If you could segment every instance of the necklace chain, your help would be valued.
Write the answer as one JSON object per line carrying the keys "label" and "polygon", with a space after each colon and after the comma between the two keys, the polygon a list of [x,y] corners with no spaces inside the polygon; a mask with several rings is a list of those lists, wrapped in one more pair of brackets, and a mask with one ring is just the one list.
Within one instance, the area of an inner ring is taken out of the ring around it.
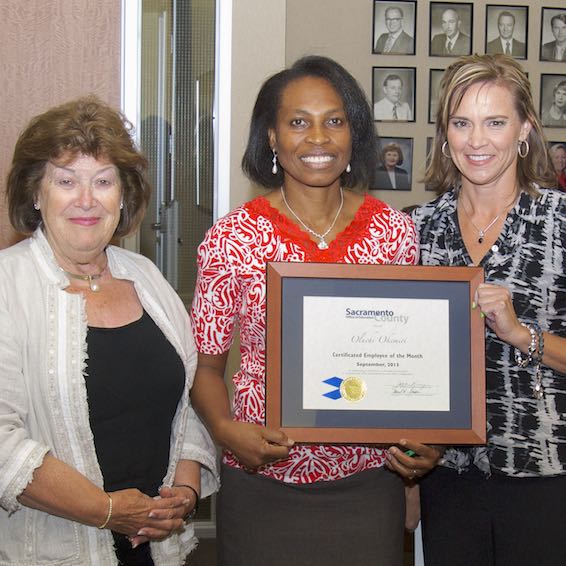
{"label": "necklace chain", "polygon": [[513,199],[492,219],[487,226],[482,229],[477,226],[473,221],[470,215],[467,210],[463,200],[461,199],[462,209],[468,219],[472,225],[478,232],[478,243],[481,244],[483,243],[485,235],[493,226],[499,219],[506,210],[516,201],[517,195],[514,195]]}
{"label": "necklace chain", "polygon": [[324,238],[332,231],[342,210],[344,202],[343,190],[340,186],[340,193],[341,201],[335,216],[332,222],[326,231],[322,234],[317,233],[302,221],[300,217],[296,214],[287,201],[283,185],[280,189],[283,200],[288,210],[293,216],[307,232],[319,239],[318,248],[322,250],[328,249],[328,244]]}

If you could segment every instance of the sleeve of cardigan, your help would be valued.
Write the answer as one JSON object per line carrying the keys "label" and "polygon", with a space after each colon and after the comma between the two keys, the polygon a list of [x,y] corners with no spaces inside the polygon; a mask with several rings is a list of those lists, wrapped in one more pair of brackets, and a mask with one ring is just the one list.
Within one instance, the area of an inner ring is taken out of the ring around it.
{"label": "sleeve of cardigan", "polygon": [[16,498],[23,491],[33,478],[34,470],[42,464],[43,459],[49,448],[31,439],[25,424],[31,408],[24,377],[24,366],[23,357],[27,348],[33,348],[33,344],[25,344],[25,336],[18,336],[18,326],[8,308],[8,298],[5,292],[0,292],[0,506],[9,512],[16,511],[20,506]]}

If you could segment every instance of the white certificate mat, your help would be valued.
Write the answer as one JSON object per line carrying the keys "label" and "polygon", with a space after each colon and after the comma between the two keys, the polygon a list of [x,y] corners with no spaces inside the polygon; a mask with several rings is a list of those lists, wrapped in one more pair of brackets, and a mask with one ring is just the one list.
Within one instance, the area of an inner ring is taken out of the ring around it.
{"label": "white certificate mat", "polygon": [[448,411],[450,407],[449,301],[442,299],[415,299],[319,296],[303,296],[303,409],[334,410],[413,411]]}

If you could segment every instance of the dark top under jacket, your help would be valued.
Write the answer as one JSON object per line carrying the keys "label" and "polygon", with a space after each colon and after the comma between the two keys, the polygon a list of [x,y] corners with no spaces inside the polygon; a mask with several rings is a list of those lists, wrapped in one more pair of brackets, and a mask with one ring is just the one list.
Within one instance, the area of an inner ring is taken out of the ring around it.
{"label": "dark top under jacket", "polygon": [[156,496],[168,467],[172,423],[184,386],[184,369],[180,357],[145,310],[141,318],[125,326],[114,328],[99,328],[89,327],[87,335],[88,361],[86,382],[91,423],[96,451],[104,480],[104,488],[107,492],[134,487],[150,496]]}

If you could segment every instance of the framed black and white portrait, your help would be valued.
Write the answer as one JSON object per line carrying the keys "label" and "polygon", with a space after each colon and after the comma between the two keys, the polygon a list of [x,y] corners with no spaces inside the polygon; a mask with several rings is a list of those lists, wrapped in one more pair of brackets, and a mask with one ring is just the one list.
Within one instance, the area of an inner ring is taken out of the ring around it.
{"label": "framed black and white portrait", "polygon": [[541,8],[541,26],[540,61],[566,62],[566,9],[554,8]]}
{"label": "framed black and white portrait", "polygon": [[[432,146],[434,138],[432,137],[427,137],[426,140],[426,149],[425,168],[425,172],[428,167],[430,163],[431,158]],[[425,191],[434,191],[434,189],[431,185],[430,183],[425,183]]]}
{"label": "framed black and white portrait", "polygon": [[407,191],[411,190],[412,178],[413,146],[413,138],[385,137],[381,137],[378,159],[378,166],[375,172],[374,177],[370,185],[370,189],[375,190],[390,190]]}
{"label": "framed black and white portrait", "polygon": [[548,141],[548,147],[554,171],[556,175],[556,188],[566,192],[566,142],[562,141]]}
{"label": "framed black and white portrait", "polygon": [[490,54],[504,53],[518,59],[526,59],[527,55],[528,31],[528,6],[494,5],[486,5],[486,28],[485,53]]}
{"label": "framed black and white portrait", "polygon": [[415,122],[415,91],[416,85],[415,81],[416,71],[415,67],[372,67],[372,96],[374,121],[393,121]]}
{"label": "framed black and white portrait", "polygon": [[440,86],[441,81],[444,73],[444,69],[430,69],[429,76],[429,100],[428,123],[435,123]]}
{"label": "framed black and white portrait", "polygon": [[390,1],[373,0],[373,20],[372,53],[387,55],[415,55],[416,30],[416,19],[417,1]]}
{"label": "framed black and white portrait", "polygon": [[540,115],[543,126],[557,128],[566,127],[566,75],[548,74],[541,74],[540,103]]}
{"label": "framed black and white portrait", "polygon": [[430,2],[430,43],[429,52],[430,56],[449,57],[457,57],[463,55],[467,55],[471,53],[473,26],[473,3],[456,3]]}

